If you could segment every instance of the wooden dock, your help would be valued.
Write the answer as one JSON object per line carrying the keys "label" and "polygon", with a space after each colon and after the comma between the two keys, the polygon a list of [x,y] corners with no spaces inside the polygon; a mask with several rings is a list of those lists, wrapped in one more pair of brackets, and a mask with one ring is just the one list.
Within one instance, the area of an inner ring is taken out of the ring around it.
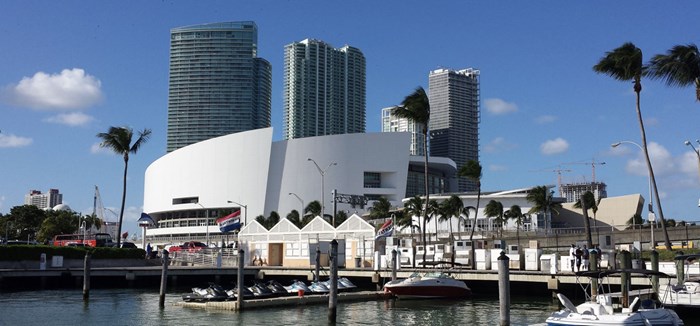
{"label": "wooden dock", "polygon": [[[289,296],[259,299],[244,300],[244,309],[256,309],[271,308],[285,306],[294,306],[314,304],[329,304],[329,294],[313,294],[301,296]],[[391,294],[375,291],[361,291],[359,292],[342,292],[338,294],[337,300],[341,302],[366,301],[375,300],[384,300],[392,298]],[[237,301],[201,302],[188,302],[182,301],[174,304],[178,306],[196,309],[219,310],[236,311],[240,310]]]}

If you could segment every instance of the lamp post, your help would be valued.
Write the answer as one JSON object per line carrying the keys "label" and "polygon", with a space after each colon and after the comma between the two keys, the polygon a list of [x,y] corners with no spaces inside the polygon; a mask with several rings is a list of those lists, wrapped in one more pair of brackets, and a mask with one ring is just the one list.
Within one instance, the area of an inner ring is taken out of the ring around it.
{"label": "lamp post", "polygon": [[195,203],[205,210],[206,226],[206,239],[207,245],[208,247],[210,242],[209,239],[209,210],[202,205],[201,203],[197,202]]}
{"label": "lamp post", "polygon": [[[698,162],[699,172],[700,170],[700,150],[699,150],[695,147],[693,145],[690,141],[686,140],[684,143],[686,144],[684,145],[690,146],[696,154],[698,158]],[[696,143],[697,141],[699,145],[700,144],[700,140],[696,140]]]}
{"label": "lamp post", "polygon": [[244,205],[237,202],[231,200],[227,200],[228,203],[236,204],[245,209],[244,216],[244,224],[242,225],[247,225],[247,205]]}
{"label": "lamp post", "polygon": [[292,195],[298,199],[301,204],[301,208],[302,208],[300,212],[301,217],[303,217],[304,213],[304,202],[296,193],[290,192],[289,195]]}
{"label": "lamp post", "polygon": [[[649,199],[648,208],[649,212],[647,221],[648,220],[650,224],[651,236],[650,240],[651,244],[651,250],[655,250],[656,246],[654,236],[654,231],[656,220],[653,210],[652,189],[652,181],[650,173],[649,175]],[[611,143],[611,147],[615,148],[624,143],[633,145],[639,148],[643,152],[642,146],[635,142],[629,141],[620,141],[612,144]]]}
{"label": "lamp post", "polygon": [[321,176],[321,185],[322,193],[321,204],[322,208],[321,217],[324,218],[325,216],[325,204],[324,200],[325,196],[325,191],[324,178],[326,173],[330,167],[338,164],[335,162],[331,162],[325,169],[321,169],[317,162],[313,159],[311,158],[307,158],[307,161],[311,161],[316,167]]}
{"label": "lamp post", "polygon": [[84,219],[81,223],[80,229],[81,227],[83,231],[83,237],[82,242],[84,246],[86,242],[86,229],[87,229],[86,225],[86,221]]}

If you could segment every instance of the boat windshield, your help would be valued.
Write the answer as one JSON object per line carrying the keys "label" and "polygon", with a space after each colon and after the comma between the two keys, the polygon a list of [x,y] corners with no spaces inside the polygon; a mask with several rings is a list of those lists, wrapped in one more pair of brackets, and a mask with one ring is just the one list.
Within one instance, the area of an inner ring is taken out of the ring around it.
{"label": "boat windshield", "polygon": [[448,276],[443,272],[429,272],[425,274],[425,277],[436,278],[447,278]]}

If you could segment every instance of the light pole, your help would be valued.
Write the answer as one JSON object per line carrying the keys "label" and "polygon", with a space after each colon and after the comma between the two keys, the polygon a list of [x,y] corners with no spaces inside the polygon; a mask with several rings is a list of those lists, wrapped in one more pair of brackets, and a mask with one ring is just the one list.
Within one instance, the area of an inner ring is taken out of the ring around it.
{"label": "light pole", "polygon": [[[686,140],[684,143],[686,144],[684,145],[690,146],[696,154],[698,158],[698,162],[699,172],[700,170],[700,150],[699,150],[695,147],[693,145],[690,141]],[[700,144],[700,140],[696,140],[696,143],[697,141],[699,145]]]}
{"label": "light pole", "polygon": [[83,237],[82,242],[84,246],[86,242],[86,229],[87,229],[86,225],[86,221],[84,220],[82,220],[80,228],[84,229],[83,230]]}
{"label": "light pole", "polygon": [[[654,231],[656,220],[653,210],[652,187],[652,181],[650,173],[649,175],[649,199],[648,208],[649,212],[647,221],[648,220],[650,224],[651,234],[650,243],[651,241],[651,250],[655,250],[656,246],[654,236]],[[640,151],[644,152],[642,146],[635,142],[629,141],[620,141],[612,144],[611,143],[611,147],[615,148],[624,143],[628,144],[632,144],[640,149]]]}
{"label": "light pole", "polygon": [[321,176],[321,185],[322,193],[321,204],[322,208],[321,217],[324,218],[325,216],[325,204],[324,200],[325,196],[325,191],[324,178],[326,173],[330,167],[338,164],[335,162],[331,162],[325,169],[321,169],[317,162],[313,159],[311,158],[307,158],[307,161],[311,161],[316,167]]}
{"label": "light pole", "polygon": [[247,205],[244,205],[237,202],[231,200],[227,200],[228,203],[236,204],[245,209],[244,216],[244,224],[242,225],[247,225]]}
{"label": "light pole", "polygon": [[209,210],[202,205],[201,203],[197,202],[195,203],[205,210],[206,226],[206,238],[207,246],[209,246]]}
{"label": "light pole", "polygon": [[293,195],[295,197],[300,201],[301,205],[302,208],[300,212],[300,216],[303,217],[304,213],[304,202],[296,193],[290,192],[289,195]]}

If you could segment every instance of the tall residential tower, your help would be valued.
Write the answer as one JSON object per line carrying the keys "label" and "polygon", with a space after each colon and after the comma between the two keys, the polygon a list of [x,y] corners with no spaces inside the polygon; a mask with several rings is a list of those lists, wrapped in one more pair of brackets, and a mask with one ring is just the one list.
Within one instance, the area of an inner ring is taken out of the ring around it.
{"label": "tall residential tower", "polygon": [[[429,125],[430,141],[430,156],[450,157],[456,164],[458,169],[470,160],[479,161],[479,133],[480,111],[480,94],[479,71],[470,68],[457,71],[445,69],[432,70],[429,75],[429,99],[431,108]],[[475,183],[459,177],[458,188],[460,192],[477,190]]]}
{"label": "tall residential tower", "polygon": [[365,133],[365,117],[366,93],[365,76],[366,66],[365,57],[359,49],[347,45],[337,50],[325,42],[317,40],[306,39],[285,46],[284,69],[284,102],[283,125],[284,139],[290,139],[326,135],[356,133]]}
{"label": "tall residential tower", "polygon": [[411,134],[410,154],[416,156],[425,156],[424,139],[421,125],[405,118],[401,118],[397,117],[390,112],[395,108],[394,107],[382,108],[382,119],[381,132],[410,132]]}
{"label": "tall residential tower", "polygon": [[269,62],[257,56],[257,26],[253,21],[215,23],[173,28],[170,34],[170,52],[167,145],[167,152],[201,141],[227,134],[267,127],[271,125],[271,66]]}

